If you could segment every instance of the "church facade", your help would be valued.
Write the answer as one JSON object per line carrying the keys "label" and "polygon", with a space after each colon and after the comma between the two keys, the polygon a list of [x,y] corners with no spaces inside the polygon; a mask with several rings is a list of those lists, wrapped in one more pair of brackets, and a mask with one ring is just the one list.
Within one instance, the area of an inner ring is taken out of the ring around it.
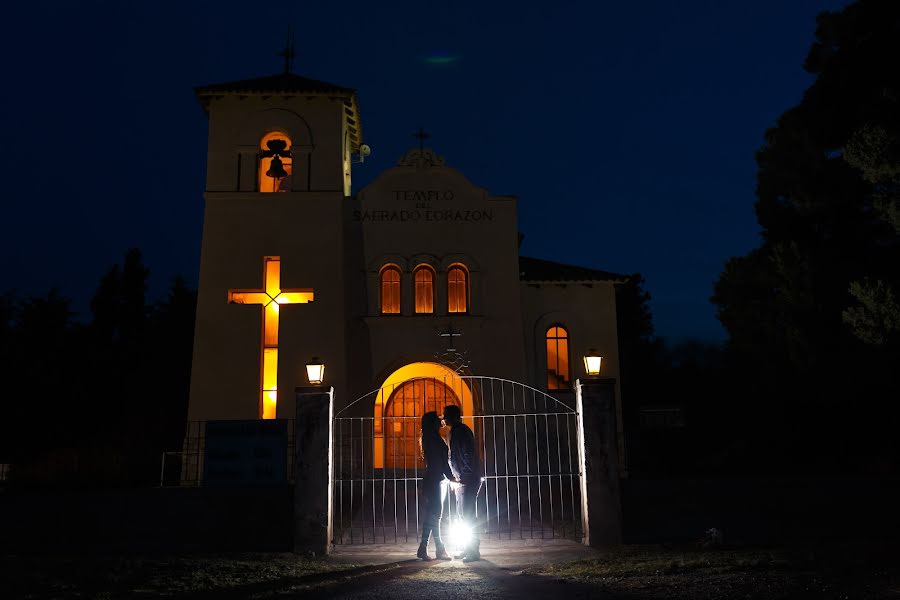
{"label": "church facade", "polygon": [[[466,411],[477,412],[479,407],[438,382],[463,374],[486,375],[523,383],[562,399],[570,398],[575,380],[586,376],[583,357],[593,350],[602,357],[602,377],[618,379],[615,285],[624,281],[621,275],[521,256],[516,197],[494,195],[470,181],[429,148],[414,148],[355,195],[351,186],[353,166],[365,152],[357,95],[353,90],[289,74],[197,88],[196,93],[209,118],[208,165],[195,338],[188,421],[291,419],[296,413],[294,388],[310,386],[307,364],[324,364],[323,385],[333,387],[336,413],[373,390],[389,389],[347,409],[356,416],[381,417],[405,410],[393,397],[397,389],[416,399],[415,415],[441,406],[448,395]],[[417,388],[410,381],[419,377],[437,382]]]}

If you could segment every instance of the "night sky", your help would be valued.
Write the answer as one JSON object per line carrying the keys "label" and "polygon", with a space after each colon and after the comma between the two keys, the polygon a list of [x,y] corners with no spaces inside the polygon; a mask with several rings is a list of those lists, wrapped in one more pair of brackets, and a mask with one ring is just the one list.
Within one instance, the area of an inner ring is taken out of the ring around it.
{"label": "night sky", "polygon": [[620,3],[378,2],[55,2],[6,4],[0,41],[3,60],[2,161],[3,197],[0,228],[1,290],[41,295],[54,285],[71,298],[83,318],[100,275],[130,247],[139,246],[151,271],[151,297],[160,298],[176,272],[196,286],[202,219],[207,121],[191,90],[195,86],[279,73],[287,24],[295,25],[296,73],[358,90],[365,141],[374,154],[353,172],[356,192],[418,142],[410,135],[421,126],[433,135],[428,144],[480,187],[518,197],[523,254],[624,273],[643,272],[650,292],[657,333],[674,341],[686,338],[725,339],[708,297],[726,259],[755,247],[760,232],[754,216],[755,152],[775,118],[797,102],[812,79],[801,69],[820,11],[841,9],[846,0],[668,0]]}

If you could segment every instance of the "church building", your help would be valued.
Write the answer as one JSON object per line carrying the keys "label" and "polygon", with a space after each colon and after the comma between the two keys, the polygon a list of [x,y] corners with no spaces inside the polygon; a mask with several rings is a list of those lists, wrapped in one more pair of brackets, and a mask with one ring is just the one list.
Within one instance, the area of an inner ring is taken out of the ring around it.
{"label": "church building", "polygon": [[[208,162],[198,298],[188,421],[294,419],[296,411],[295,389],[317,385],[334,388],[334,412],[347,408],[352,416],[419,415],[455,402],[468,414],[478,414],[479,404],[452,383],[455,378],[478,374],[514,381],[567,401],[577,379],[587,377],[584,356],[602,356],[600,377],[618,379],[615,287],[625,276],[521,255],[516,197],[492,194],[452,167],[453,160],[419,143],[360,191],[352,188],[353,169],[368,156],[357,93],[350,89],[288,73],[196,88],[196,93],[209,119]],[[375,432],[385,456],[414,451],[407,427]],[[621,440],[621,409],[618,382],[615,393]]]}

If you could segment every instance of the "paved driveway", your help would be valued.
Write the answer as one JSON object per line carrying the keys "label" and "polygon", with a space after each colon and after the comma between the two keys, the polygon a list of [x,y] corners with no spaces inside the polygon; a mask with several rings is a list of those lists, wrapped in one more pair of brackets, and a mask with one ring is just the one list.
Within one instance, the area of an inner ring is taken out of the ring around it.
{"label": "paved driveway", "polygon": [[492,599],[529,598],[579,598],[598,597],[596,589],[555,579],[521,574],[523,568],[543,563],[574,560],[596,556],[597,551],[567,540],[517,540],[513,541],[483,541],[481,545],[482,560],[469,564],[458,560],[421,562],[415,559],[417,544],[340,546],[335,549],[332,560],[357,564],[373,570],[363,575],[296,590],[298,597],[332,597],[389,600],[440,600],[452,598]]}
{"label": "paved driveway", "polygon": [[[542,540],[483,540],[480,546],[483,562],[497,567],[512,568],[522,568],[541,563],[583,559],[597,556],[600,552],[570,540],[557,538]],[[409,560],[415,557],[418,543],[386,544],[336,545],[331,556],[334,561],[364,565],[376,565]],[[466,568],[479,564],[475,563],[464,564],[460,561],[432,561],[445,568]],[[429,545],[429,555],[434,556],[434,547],[432,541]]]}

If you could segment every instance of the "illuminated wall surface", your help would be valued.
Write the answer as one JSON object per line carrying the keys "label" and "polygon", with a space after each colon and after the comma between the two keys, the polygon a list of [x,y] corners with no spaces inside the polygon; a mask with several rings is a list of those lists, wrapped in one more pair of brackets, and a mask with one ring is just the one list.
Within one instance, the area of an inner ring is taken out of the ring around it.
{"label": "illuminated wall surface", "polygon": [[228,301],[237,304],[257,304],[263,306],[263,316],[261,350],[261,373],[260,414],[263,419],[272,419],[276,418],[277,396],[278,351],[279,315],[281,306],[291,304],[300,304],[314,301],[313,289],[282,290],[280,284],[280,257],[266,257],[264,261],[263,278],[263,290],[229,290]]}

